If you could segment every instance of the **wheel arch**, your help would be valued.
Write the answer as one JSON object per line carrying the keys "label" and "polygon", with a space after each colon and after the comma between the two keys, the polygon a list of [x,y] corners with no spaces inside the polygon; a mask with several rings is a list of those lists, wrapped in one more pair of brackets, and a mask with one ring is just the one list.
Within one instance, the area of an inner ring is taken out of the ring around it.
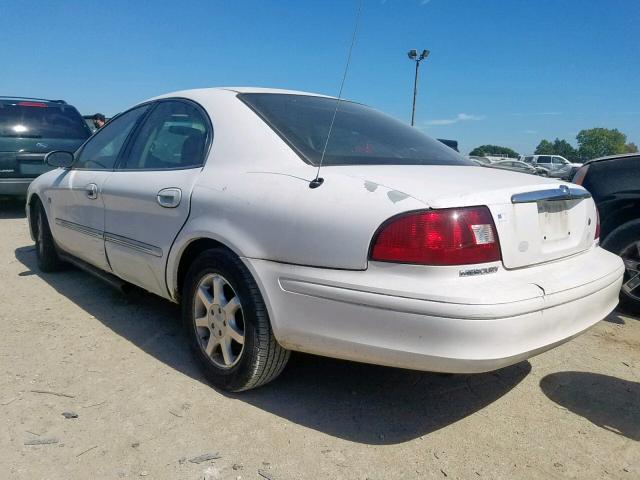
{"label": "wheel arch", "polygon": [[638,212],[640,208],[640,199],[630,199],[625,201],[617,201],[609,203],[603,208],[601,213],[602,237],[604,242],[610,236],[617,232],[621,228],[632,222],[638,218]]}
{"label": "wheel arch", "polygon": [[35,241],[37,234],[37,223],[36,219],[35,210],[38,204],[42,204],[41,200],[37,193],[31,193],[27,199],[26,203],[27,207],[26,212],[30,235],[32,240]]}
{"label": "wheel arch", "polygon": [[602,245],[606,249],[608,245],[616,239],[616,236],[622,233],[631,228],[640,228],[640,219],[634,218],[618,225],[616,228],[609,232],[605,239],[603,240]]}
{"label": "wheel arch", "polygon": [[177,265],[172,276],[170,286],[170,293],[175,300],[179,302],[181,298],[184,280],[189,269],[197,257],[204,251],[215,248],[222,248],[239,257],[238,253],[224,243],[211,237],[198,237],[187,242],[178,255],[177,260]]}

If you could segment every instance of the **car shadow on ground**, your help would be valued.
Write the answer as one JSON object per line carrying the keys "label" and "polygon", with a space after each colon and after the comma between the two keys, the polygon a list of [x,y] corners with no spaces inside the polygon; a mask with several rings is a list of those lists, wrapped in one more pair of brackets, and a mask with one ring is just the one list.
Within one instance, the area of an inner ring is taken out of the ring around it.
{"label": "car shadow on ground", "polygon": [[640,442],[640,383],[621,379],[611,376],[601,374],[586,372],[567,371],[547,375],[540,382],[541,389],[548,397],[559,405],[589,420],[597,426]]}
{"label": "car shadow on ground", "polygon": [[621,325],[625,325],[627,320],[635,321],[639,321],[640,317],[635,316],[619,308],[610,313],[604,320],[604,321],[615,324]]}
{"label": "car shadow on ground", "polygon": [[[472,375],[445,375],[396,369],[294,353],[286,369],[276,381],[258,389],[237,394],[222,393],[227,396],[242,401],[300,425],[351,441],[368,444],[396,444],[426,435],[473,414],[500,398],[521,382],[531,370],[530,364],[525,362],[491,373]],[[150,294],[135,292],[126,295],[84,272],[70,267],[66,271],[48,274],[40,272],[37,267],[34,247],[20,247],[15,252],[16,258],[28,269],[20,275],[37,274],[57,291],[116,333],[165,364],[202,383],[207,383],[191,356],[178,320],[180,313],[176,305]]]}
{"label": "car shadow on ground", "polygon": [[0,197],[0,219],[14,219],[25,218],[25,198],[4,197]]}

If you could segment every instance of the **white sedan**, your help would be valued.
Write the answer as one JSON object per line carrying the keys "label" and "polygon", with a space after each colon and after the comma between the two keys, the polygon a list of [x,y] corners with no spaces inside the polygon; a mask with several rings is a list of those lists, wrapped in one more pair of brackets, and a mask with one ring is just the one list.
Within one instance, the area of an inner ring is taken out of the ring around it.
{"label": "white sedan", "polygon": [[579,186],[510,171],[480,169],[448,147],[405,124],[361,104],[308,93],[252,88],[224,88],[183,91],[148,100],[115,117],[76,152],[52,152],[46,161],[57,168],[37,178],[28,191],[27,212],[41,270],[51,271],[67,260],[117,284],[133,284],[181,305],[183,320],[193,352],[213,385],[235,392],[257,387],[275,378],[284,368],[291,350],[403,368],[455,373],[488,371],[513,364],[565,342],[604,318],[616,305],[624,270],[621,259],[598,246],[598,214],[589,193]]}

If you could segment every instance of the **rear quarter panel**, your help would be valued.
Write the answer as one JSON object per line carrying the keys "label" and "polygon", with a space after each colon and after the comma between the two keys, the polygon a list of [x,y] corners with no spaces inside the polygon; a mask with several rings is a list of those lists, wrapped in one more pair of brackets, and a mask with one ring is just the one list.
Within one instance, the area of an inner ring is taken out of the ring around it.
{"label": "rear quarter panel", "polygon": [[181,254],[191,241],[201,238],[211,238],[224,244],[241,257],[271,260],[294,264],[342,269],[366,270],[370,242],[376,230],[388,218],[404,211],[426,208],[426,204],[410,196],[381,185],[373,185],[355,178],[332,174],[326,169],[324,185],[316,189],[309,188],[309,180],[301,176],[281,173],[218,171],[197,184],[193,192],[190,219],[176,239],[168,264],[168,282],[174,292],[177,286],[177,264]]}

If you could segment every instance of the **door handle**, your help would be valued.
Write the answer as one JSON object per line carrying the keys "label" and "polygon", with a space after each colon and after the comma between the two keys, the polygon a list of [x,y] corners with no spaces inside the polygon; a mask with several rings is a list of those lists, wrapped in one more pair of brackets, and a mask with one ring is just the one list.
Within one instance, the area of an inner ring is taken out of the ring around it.
{"label": "door handle", "polygon": [[180,188],[166,188],[159,191],[157,195],[157,201],[159,205],[165,208],[176,208],[180,203],[182,194]]}
{"label": "door handle", "polygon": [[94,183],[89,183],[85,188],[87,197],[91,199],[96,199],[98,195],[98,188],[96,184]]}

